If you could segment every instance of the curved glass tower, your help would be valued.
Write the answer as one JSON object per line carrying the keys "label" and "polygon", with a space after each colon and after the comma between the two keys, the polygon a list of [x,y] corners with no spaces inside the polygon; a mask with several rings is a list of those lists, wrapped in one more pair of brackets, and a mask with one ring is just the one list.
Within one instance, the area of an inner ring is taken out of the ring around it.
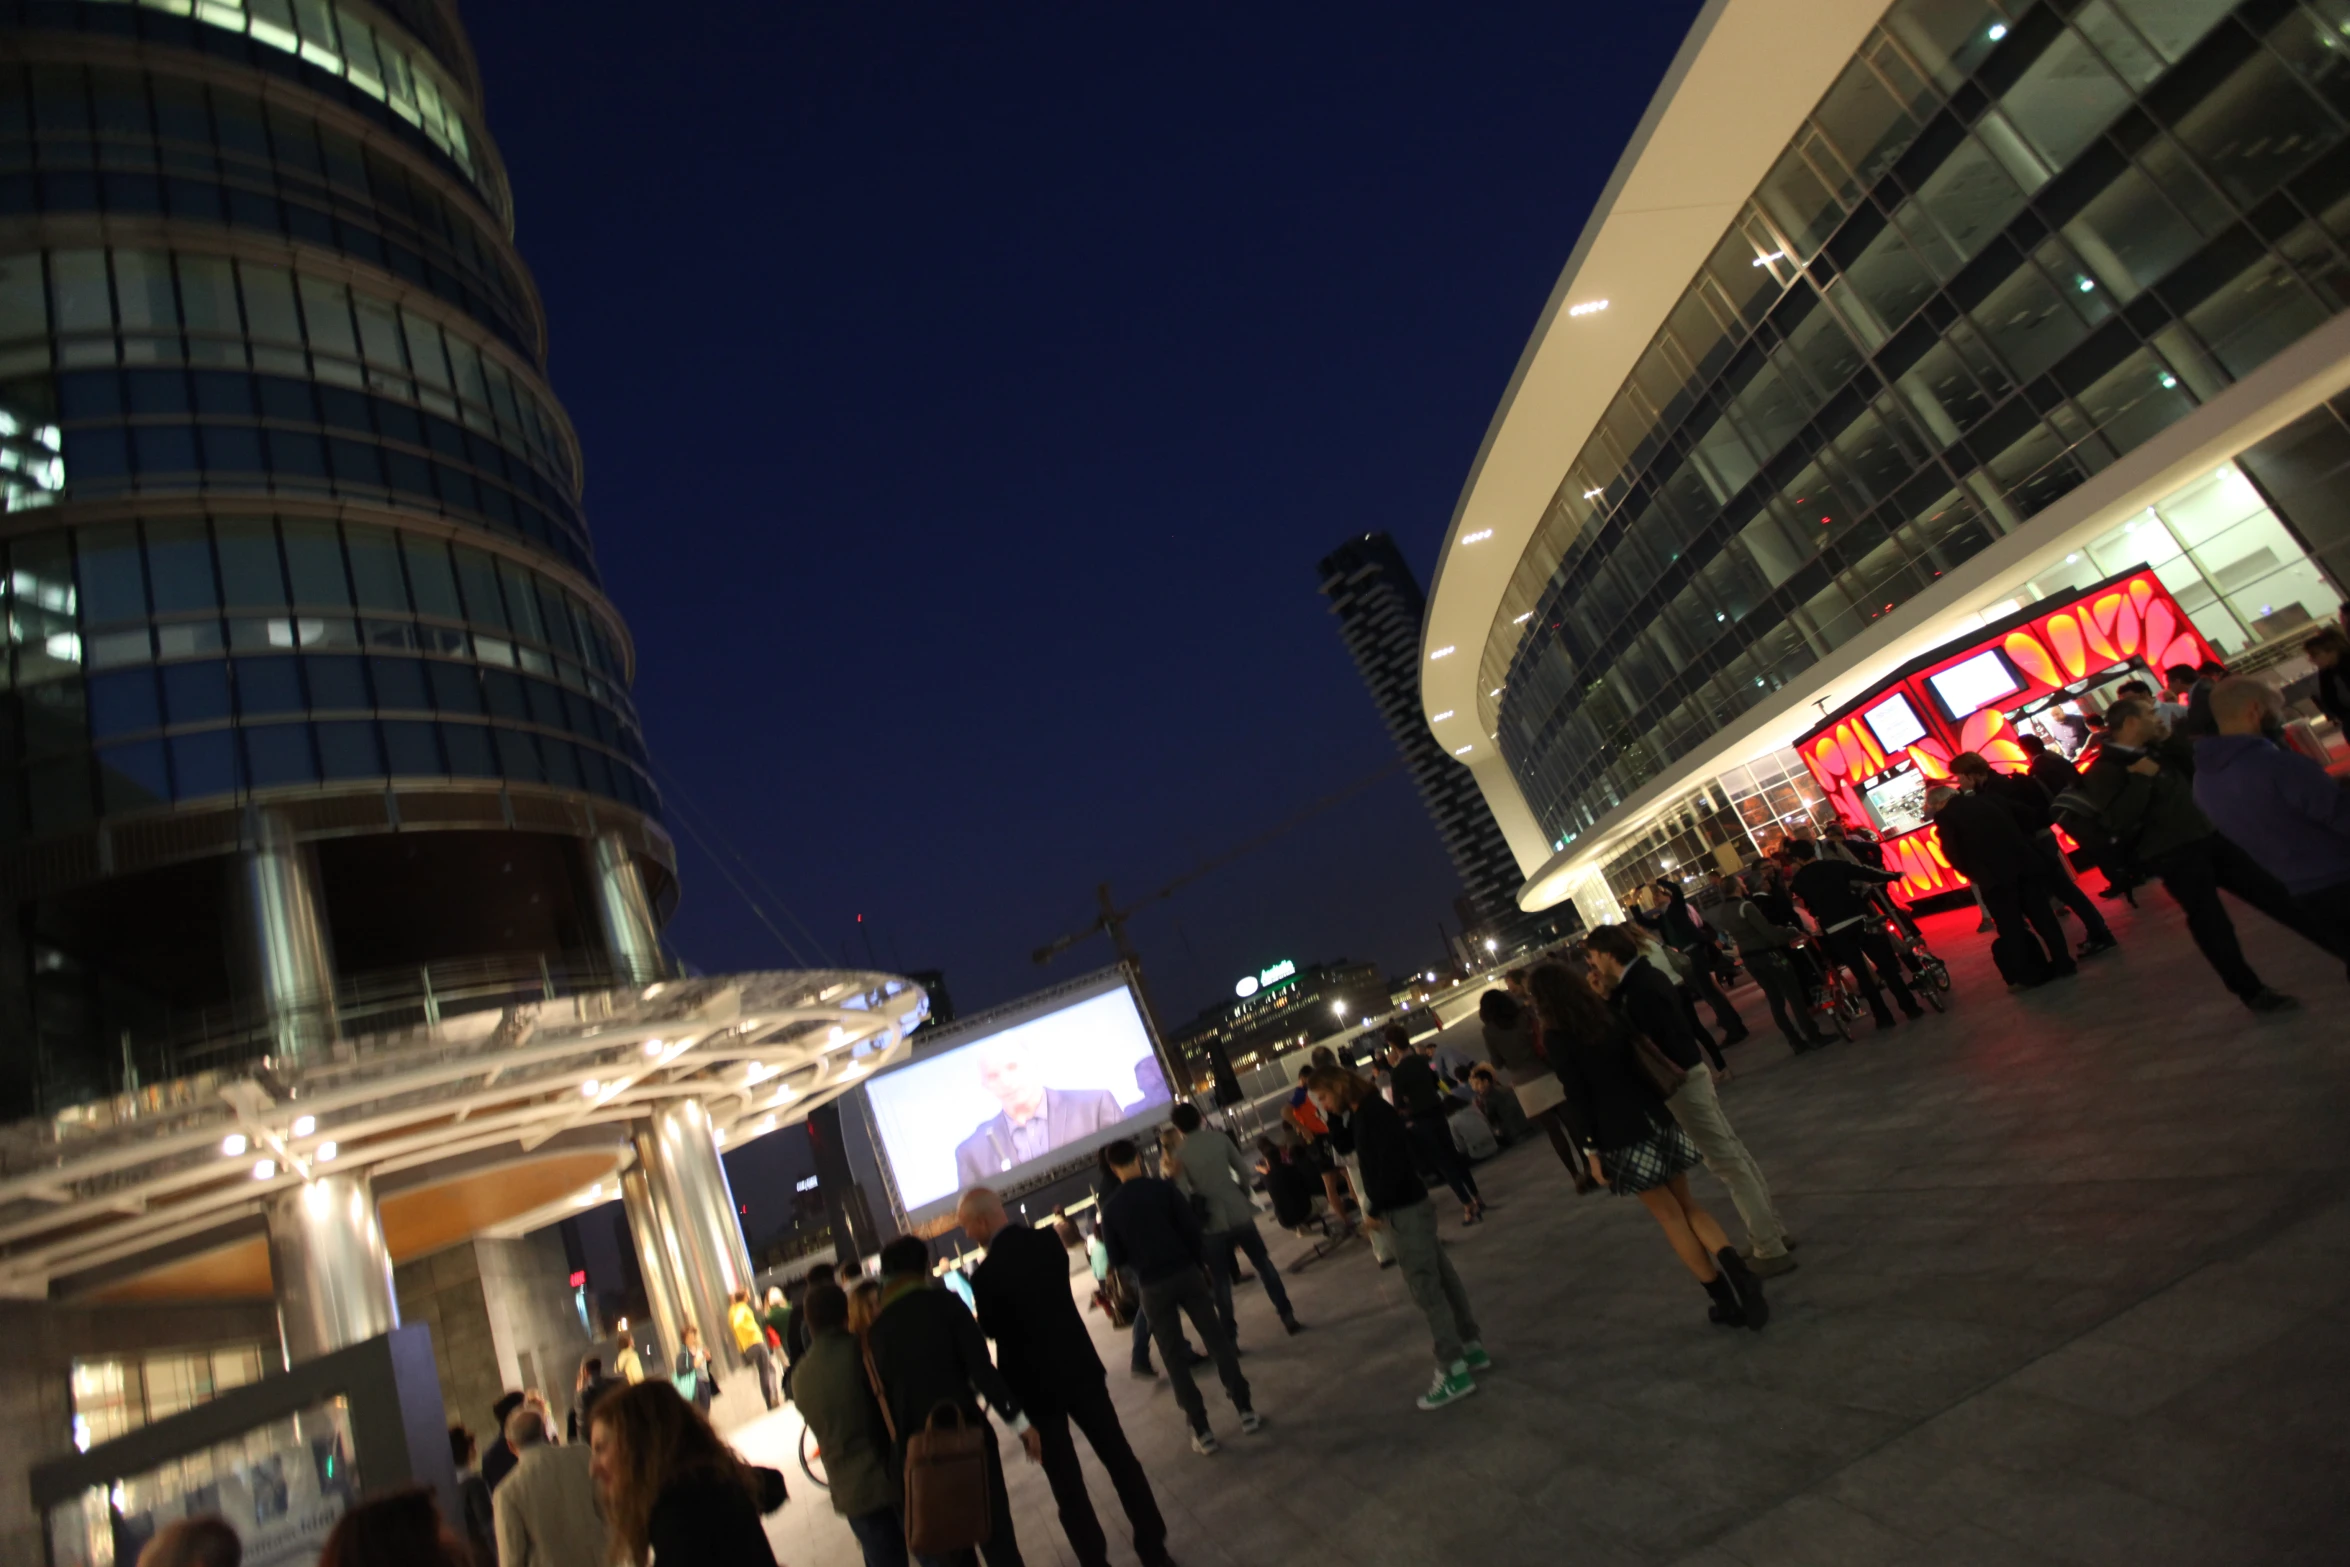
{"label": "curved glass tower", "polygon": [[0,554],[7,632],[0,753],[0,1114],[18,1114],[434,1016],[438,996],[506,985],[542,993],[658,969],[657,917],[673,896],[672,858],[628,690],[631,643],[597,579],[575,436],[545,377],[546,322],[512,237],[512,200],[482,117],[479,72],[448,0],[53,0],[0,10]]}

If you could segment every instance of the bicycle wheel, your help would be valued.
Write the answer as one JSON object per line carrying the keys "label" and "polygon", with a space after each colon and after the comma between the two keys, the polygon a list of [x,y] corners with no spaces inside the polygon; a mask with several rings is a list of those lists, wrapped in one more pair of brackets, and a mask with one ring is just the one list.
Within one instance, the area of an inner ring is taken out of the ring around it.
{"label": "bicycle wheel", "polygon": [[1913,987],[1914,991],[1922,997],[1926,1004],[1938,1012],[1945,1012],[1948,1004],[1942,988],[1930,982]]}
{"label": "bicycle wheel", "polygon": [[1928,974],[1933,986],[1937,991],[1946,992],[1951,989],[1951,977],[1946,963],[1937,958],[1928,958]]}
{"label": "bicycle wheel", "polygon": [[1839,1012],[1847,1019],[1857,1021],[1866,1009],[1857,981],[1847,977],[1837,985],[1837,1004]]}
{"label": "bicycle wheel", "polygon": [[1830,1002],[1824,1002],[1818,1009],[1818,1014],[1825,1019],[1829,1029],[1842,1040],[1849,1043],[1853,1037],[1850,1022],[1839,1007]]}
{"label": "bicycle wheel", "polygon": [[799,1442],[799,1461],[804,1473],[818,1487],[829,1490],[829,1485],[823,1465],[821,1452],[811,1430],[804,1427]]}

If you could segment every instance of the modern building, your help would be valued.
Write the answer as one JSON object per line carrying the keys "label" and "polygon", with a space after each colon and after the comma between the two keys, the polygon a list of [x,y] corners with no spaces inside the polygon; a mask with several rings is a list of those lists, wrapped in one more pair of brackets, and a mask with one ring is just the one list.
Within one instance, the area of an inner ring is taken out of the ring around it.
{"label": "modern building", "polygon": [[477,65],[448,0],[79,1],[8,9],[0,74],[0,506],[8,664],[0,730],[0,1115],[56,1109],[237,1055],[257,1040],[296,1051],[449,992],[653,977],[674,863],[629,691],[632,644],[600,581],[582,502],[581,452],[546,376],[547,323],[513,237],[513,202],[482,115]]}
{"label": "modern building", "polygon": [[1390,1005],[1386,983],[1376,964],[1352,964],[1342,957],[1334,962],[1303,965],[1284,959],[1235,981],[1233,1000],[1207,1010],[1167,1036],[1167,1049],[1192,1091],[1206,1092],[1212,1082],[1211,1050],[1220,1045],[1234,1072],[1244,1073],[1263,1066],[1313,1040],[1342,1031],[1350,1021],[1378,1015]]}
{"label": "modern building", "polygon": [[2343,106],[2349,21],[2337,7],[2280,0],[2104,0],[2088,6],[1998,0],[1812,0],[1798,24],[1767,0],[1712,0],[1690,31],[1571,256],[1493,420],[1451,522],[1419,653],[1421,724],[1472,772],[1511,844],[1529,910],[1573,900],[1589,918],[1610,917],[1625,887],[1721,849],[1747,854],[1781,821],[1830,808],[1792,743],[1924,653],[2146,567],[2222,658],[2260,664],[2334,611],[2350,574],[2350,121]]}
{"label": "modern building", "polygon": [[1371,532],[1340,546],[1320,562],[1320,592],[1327,597],[1349,651],[1403,757],[1465,890],[1457,910],[1473,943],[1491,938],[1514,946],[1530,925],[1515,902],[1521,874],[1507,842],[1469,772],[1456,764],[1420,717],[1417,681],[1419,639],[1427,602],[1419,583],[1389,534]]}
{"label": "modern building", "polygon": [[[675,877],[629,687],[632,646],[597,577],[574,434],[545,377],[546,322],[512,237],[512,199],[481,115],[482,84],[451,0],[68,0],[0,9],[0,984],[0,1319],[17,1351],[0,1370],[0,1409],[28,1463],[74,1451],[121,1469],[42,1521],[24,1484],[0,1495],[0,1560],[104,1561],[195,1497],[276,1529],[264,1488],[215,1483],[221,1437],[178,1449],[196,1403],[287,1399],[347,1349],[429,1346],[449,1415],[481,1427],[498,1388],[536,1384],[564,1403],[602,1290],[642,1288],[645,1338],[672,1348],[691,1324],[727,1365],[726,1296],[753,1276],[720,1151],[804,1116],[893,1059],[922,1015],[921,991],[890,976],[835,972],[671,978],[658,941]],[[618,1201],[638,1264],[630,1280],[589,1277],[552,1225]],[[358,1416],[340,1390],[253,1438],[347,1456]],[[300,1554],[280,1528],[263,1554]]]}

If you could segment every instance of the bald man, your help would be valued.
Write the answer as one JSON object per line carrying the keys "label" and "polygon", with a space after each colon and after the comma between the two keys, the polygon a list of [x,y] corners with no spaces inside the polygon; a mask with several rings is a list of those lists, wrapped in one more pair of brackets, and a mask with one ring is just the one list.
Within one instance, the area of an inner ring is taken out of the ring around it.
{"label": "bald man", "polygon": [[2272,689],[2252,678],[2234,677],[2217,683],[2208,700],[2217,733],[2196,741],[2195,800],[2216,827],[2284,886],[2304,922],[2294,927],[2305,936],[2350,960],[2350,796],[2319,763],[2271,740],[2281,720],[2282,702]]}
{"label": "bald man", "polygon": [[1105,1089],[1056,1090],[1045,1086],[1020,1042],[1009,1035],[976,1046],[979,1084],[1001,1106],[999,1113],[983,1122],[956,1147],[957,1185],[964,1190],[978,1187],[1016,1167],[1097,1132],[1112,1129],[1126,1117],[1116,1095]]}
{"label": "bald man", "polygon": [[1093,1508],[1069,1428],[1081,1430],[1114,1485],[1132,1527],[1136,1555],[1145,1567],[1168,1565],[1166,1527],[1147,1476],[1128,1442],[1107,1391],[1104,1370],[1073,1294],[1068,1253],[1058,1240],[1011,1219],[996,1191],[980,1186],[964,1193],[956,1215],[964,1231],[987,1255],[970,1276],[981,1331],[995,1341],[998,1367],[1042,1440],[1041,1458],[1065,1534],[1081,1567],[1108,1567],[1105,1534]]}

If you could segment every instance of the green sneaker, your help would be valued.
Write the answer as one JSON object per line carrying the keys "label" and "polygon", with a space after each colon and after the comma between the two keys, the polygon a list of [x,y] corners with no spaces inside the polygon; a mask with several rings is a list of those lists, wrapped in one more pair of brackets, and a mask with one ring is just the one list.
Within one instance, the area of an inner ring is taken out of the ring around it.
{"label": "green sneaker", "polygon": [[1493,1360],[1481,1343],[1472,1341],[1464,1345],[1464,1356],[1461,1364],[1469,1373],[1480,1373],[1491,1370],[1493,1366]]}
{"label": "green sneaker", "polygon": [[1433,1410],[1474,1393],[1477,1387],[1465,1371],[1440,1368],[1436,1373],[1428,1391],[1419,1397],[1417,1404],[1421,1410]]}

